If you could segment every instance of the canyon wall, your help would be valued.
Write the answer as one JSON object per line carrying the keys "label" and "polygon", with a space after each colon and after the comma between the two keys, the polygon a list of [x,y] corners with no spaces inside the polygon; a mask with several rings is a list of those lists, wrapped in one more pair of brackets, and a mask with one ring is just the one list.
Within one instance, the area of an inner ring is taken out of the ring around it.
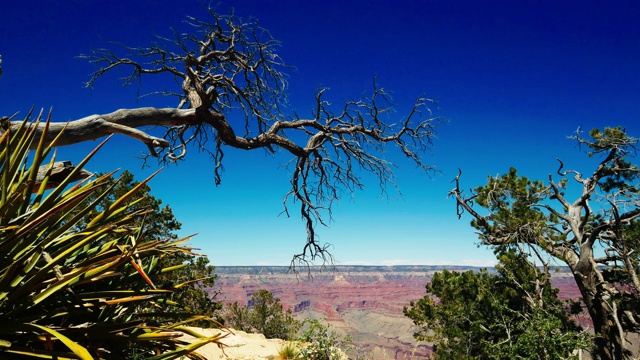
{"label": "canyon wall", "polygon": [[[291,309],[299,319],[312,318],[321,320],[331,325],[332,329],[338,333],[351,336],[359,353],[367,359],[423,359],[432,352],[429,344],[415,341],[412,335],[417,329],[410,319],[403,316],[403,307],[425,295],[425,286],[433,274],[444,269],[455,271],[478,270],[478,268],[459,266],[340,266],[325,268],[311,268],[310,272],[290,273],[288,267],[257,266],[253,267],[216,267],[217,285],[222,294],[217,298],[225,303],[237,302],[245,306],[253,293],[261,289],[267,289],[280,299],[286,309]],[[554,284],[561,289],[560,298],[576,298],[577,290],[573,284],[571,274],[561,268],[554,275]]]}

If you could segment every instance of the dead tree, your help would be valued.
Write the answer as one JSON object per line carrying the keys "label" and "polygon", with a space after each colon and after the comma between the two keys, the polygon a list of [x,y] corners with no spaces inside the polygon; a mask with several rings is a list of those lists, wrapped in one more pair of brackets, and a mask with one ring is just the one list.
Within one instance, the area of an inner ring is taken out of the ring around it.
{"label": "dead tree", "polygon": [[[287,68],[275,51],[279,44],[263,29],[253,22],[244,22],[232,15],[220,15],[209,9],[209,20],[187,19],[192,31],[188,34],[174,31],[173,38],[158,38],[158,44],[141,48],[115,44],[115,49],[99,49],[83,56],[98,67],[86,85],[91,88],[100,77],[117,69],[129,74],[124,80],[125,85],[131,85],[148,76],[166,76],[176,84],[176,89],[161,91],[156,94],[176,97],[176,108],[151,108],[121,109],[108,114],[93,115],[65,123],[51,123],[48,134],[52,138],[64,131],[56,145],[69,145],[117,133],[138,139],[146,145],[150,155],[165,161],[175,162],[184,158],[191,145],[211,153],[215,168],[215,183],[219,185],[224,152],[227,147],[247,150],[264,149],[272,153],[281,150],[292,157],[291,189],[284,197],[285,214],[290,199],[299,203],[300,213],[306,224],[307,240],[302,252],[293,258],[298,261],[319,257],[331,260],[325,245],[318,244],[314,229],[315,223],[326,224],[326,218],[331,218],[331,205],[345,191],[353,191],[363,186],[358,172],[363,171],[375,174],[383,186],[393,182],[392,164],[381,156],[384,145],[395,145],[421,168],[427,171],[433,170],[421,160],[421,153],[431,145],[437,119],[431,116],[429,99],[418,98],[413,107],[404,117],[391,118],[389,113],[393,106],[387,93],[374,85],[372,96],[361,100],[347,102],[335,111],[323,98],[325,90],[316,92],[314,110],[308,118],[286,114],[282,105],[285,101],[286,76],[283,71]],[[161,127],[165,130],[155,135],[146,129]]]}
{"label": "dead tree", "polygon": [[[585,176],[576,170],[565,170],[561,160],[557,173],[562,179],[557,183],[550,174],[547,184],[518,176],[514,168],[504,176],[490,177],[487,185],[473,189],[471,195],[467,195],[460,189],[459,176],[455,179],[456,185],[450,194],[456,198],[459,216],[466,212],[472,216],[472,226],[477,229],[482,244],[497,247],[516,247],[540,255],[545,254],[569,267],[582,296],[582,300],[591,318],[595,335],[593,355],[595,359],[634,359],[628,335],[640,333],[640,254],[640,170],[626,159],[635,154],[638,139],[628,136],[622,128],[608,128],[603,131],[593,130],[590,139],[583,138],[579,132],[574,138],[587,150],[589,156],[603,156],[590,176]],[[566,194],[570,183],[578,185],[572,202]],[[484,210],[474,209],[473,204],[481,206]]]}

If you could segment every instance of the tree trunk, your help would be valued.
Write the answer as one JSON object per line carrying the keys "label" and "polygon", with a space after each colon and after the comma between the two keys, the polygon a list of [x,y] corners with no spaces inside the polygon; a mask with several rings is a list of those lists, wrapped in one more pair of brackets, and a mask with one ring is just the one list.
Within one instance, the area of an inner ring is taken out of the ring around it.
{"label": "tree trunk", "polygon": [[598,280],[598,274],[601,271],[593,266],[591,261],[584,261],[584,256],[572,271],[577,284],[592,321],[595,336],[593,344],[592,355],[593,359],[602,360],[619,360],[632,358],[629,353],[625,350],[623,334],[619,330],[616,324],[617,315],[612,306],[612,300],[610,291],[608,291],[603,283]]}

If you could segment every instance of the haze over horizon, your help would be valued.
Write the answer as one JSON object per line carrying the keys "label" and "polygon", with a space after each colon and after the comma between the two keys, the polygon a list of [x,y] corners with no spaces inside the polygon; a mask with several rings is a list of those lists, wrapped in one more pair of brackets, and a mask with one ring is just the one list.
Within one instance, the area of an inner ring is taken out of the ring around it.
{"label": "haze over horizon", "polygon": [[[363,174],[364,190],[345,195],[334,207],[330,227],[317,226],[320,242],[328,242],[338,265],[454,265],[491,266],[496,262],[492,251],[480,246],[467,217],[457,218],[454,200],[446,197],[460,168],[462,187],[468,189],[485,184],[488,175],[504,174],[512,166],[530,178],[545,180],[558,169],[558,157],[570,168],[589,173],[598,159],[588,159],[568,137],[578,129],[621,125],[630,135],[640,137],[640,25],[640,2],[552,1],[535,3],[515,1],[328,1],[323,3],[288,0],[222,1],[216,8],[226,14],[230,5],[241,19],[256,18],[281,44],[280,57],[294,67],[289,73],[287,111],[310,117],[315,91],[328,86],[327,99],[337,106],[371,92],[373,80],[392,93],[400,118],[420,95],[437,100],[432,114],[446,119],[424,161],[435,166],[438,172],[427,175],[393,149],[385,156],[398,164],[397,181],[400,196],[392,186],[385,195],[373,178]],[[123,88],[118,76],[106,75],[92,90],[82,87],[96,67],[77,56],[96,48],[109,47],[108,40],[141,47],[154,42],[154,35],[172,36],[171,27],[187,32],[186,15],[207,18],[200,1],[145,0],[124,2],[84,1],[53,2],[40,0],[3,4],[0,19],[6,29],[0,35],[3,74],[0,78],[1,115],[26,114],[31,107],[53,109],[53,121],[64,121],[123,108],[146,106],[176,107],[175,99],[151,96],[137,99],[137,95],[176,86],[172,81],[145,79],[141,85]],[[213,166],[207,154],[192,151],[180,165],[166,167],[150,184],[153,195],[168,203],[183,226],[180,236],[198,233],[191,243],[209,257],[213,266],[288,265],[292,255],[300,251],[307,235],[295,204],[289,203],[291,218],[282,215],[282,199],[289,189],[288,158],[282,154],[272,156],[260,151],[226,151],[222,184],[214,187]],[[127,168],[141,181],[159,168],[155,163],[144,164],[138,157],[147,147],[125,136],[115,136],[86,168],[97,173]],[[78,162],[95,144],[87,143],[58,149],[58,159]]]}

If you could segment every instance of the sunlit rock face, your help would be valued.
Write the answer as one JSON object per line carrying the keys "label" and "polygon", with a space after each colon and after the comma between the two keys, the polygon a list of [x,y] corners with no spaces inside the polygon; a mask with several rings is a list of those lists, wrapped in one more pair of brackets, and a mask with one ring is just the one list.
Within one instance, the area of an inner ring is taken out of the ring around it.
{"label": "sunlit rock face", "polygon": [[[289,273],[287,267],[217,267],[218,278],[217,285],[221,291],[220,299],[227,303],[238,302],[245,306],[253,293],[261,289],[268,289],[289,309],[299,318],[313,318],[323,320],[331,324],[334,331],[352,337],[359,352],[368,359],[413,359],[424,358],[432,353],[430,344],[416,342],[412,335],[417,329],[409,318],[403,317],[402,308],[425,295],[425,286],[435,272],[444,270],[463,271],[476,268],[457,266],[339,266],[323,270],[312,269],[310,276],[305,271],[298,274]],[[554,274],[554,285],[560,288],[560,298],[577,298],[578,294],[569,273],[562,269]]]}

